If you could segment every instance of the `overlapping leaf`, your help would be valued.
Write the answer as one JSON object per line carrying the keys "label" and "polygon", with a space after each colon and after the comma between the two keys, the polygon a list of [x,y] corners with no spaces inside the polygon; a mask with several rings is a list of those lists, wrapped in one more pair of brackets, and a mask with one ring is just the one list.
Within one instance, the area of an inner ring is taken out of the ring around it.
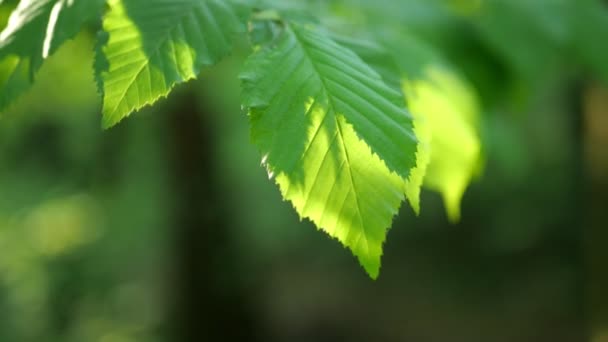
{"label": "overlapping leaf", "polygon": [[[426,73],[424,77],[405,82],[404,87],[410,109],[414,113],[416,121],[416,132],[422,144],[419,156],[419,167],[423,167],[427,163],[424,177],[424,186],[441,193],[446,207],[449,219],[453,222],[459,221],[461,200],[466,189],[479,169],[481,158],[481,146],[478,121],[479,110],[477,100],[471,88],[458,77],[447,69],[435,66],[426,67]],[[415,193],[408,199],[416,201]]]}
{"label": "overlapping leaf", "polygon": [[244,22],[241,7],[224,0],[109,0],[110,10],[104,20],[104,29],[108,34],[108,39],[100,50],[98,58],[108,60],[104,70],[98,66],[104,63],[98,63],[97,72],[101,80],[103,96],[103,123],[105,127],[114,125],[132,112],[152,103],[162,96],[166,96],[175,84],[195,78],[203,66],[215,64],[231,50],[235,32],[244,30]]}
{"label": "overlapping leaf", "polygon": [[44,59],[54,52],[65,41],[74,37],[85,23],[100,15],[104,1],[100,0],[22,0],[11,15],[7,26],[0,34],[0,68],[2,72],[0,76],[0,111],[4,109],[19,95],[31,85],[34,75],[41,65]]}
{"label": "overlapping leaf", "polygon": [[[411,117],[405,110],[402,96],[385,85],[378,75],[349,50],[339,45],[315,29],[294,24],[286,24],[282,33],[273,44],[250,57],[242,74],[244,102],[250,109],[253,142],[261,149],[269,172],[275,176],[284,198],[290,200],[300,215],[311,220],[320,228],[352,250],[368,273],[374,278],[378,275],[383,241],[403,198],[404,178],[415,163],[416,140],[412,131]],[[401,176],[389,170],[396,170]]]}
{"label": "overlapping leaf", "polygon": [[[353,39],[343,36],[336,36],[337,41],[351,49],[375,70],[387,84],[401,91],[403,86],[403,75],[418,75],[423,73],[420,66],[432,61],[433,57],[426,53],[407,35],[399,35],[399,45],[407,45],[409,51],[401,55],[407,55],[407,58],[397,58],[379,43],[358,38]],[[415,108],[408,107],[414,118],[414,131],[418,140],[418,145],[416,153],[416,167],[412,169],[405,183],[405,194],[408,201],[416,213],[420,214],[420,195],[427,167],[430,162],[430,147],[431,127],[426,121],[423,108]],[[387,44],[393,46],[396,44]]]}
{"label": "overlapping leaf", "polygon": [[476,93],[459,75],[452,71],[438,52],[406,32],[397,32],[393,34],[383,34],[377,41],[384,47],[364,48],[361,44],[356,50],[367,62],[385,77],[401,79],[403,92],[406,96],[408,107],[414,118],[414,130],[418,139],[417,162],[405,184],[405,195],[415,212],[420,212],[420,193],[423,186],[440,193],[444,200],[449,219],[453,222],[459,220],[461,200],[468,185],[481,166],[481,146],[479,128],[479,105]]}

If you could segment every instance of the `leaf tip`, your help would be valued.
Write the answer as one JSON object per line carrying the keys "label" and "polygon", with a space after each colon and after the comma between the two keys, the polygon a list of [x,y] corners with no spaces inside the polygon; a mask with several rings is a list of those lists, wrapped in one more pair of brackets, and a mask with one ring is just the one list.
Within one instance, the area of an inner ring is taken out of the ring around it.
{"label": "leaf tip", "polygon": [[118,120],[108,115],[104,114],[102,117],[101,123],[101,127],[103,130],[107,130],[117,125],[121,120],[119,118]]}
{"label": "leaf tip", "polygon": [[460,222],[461,218],[461,202],[462,196],[458,192],[454,192],[446,191],[443,195],[443,199],[448,219],[451,224],[456,224]]}
{"label": "leaf tip", "polygon": [[366,262],[360,258],[360,262],[362,267],[363,267],[367,274],[371,279],[375,281],[379,276],[381,264],[380,263],[380,259],[379,256],[377,260],[369,261],[369,260]]}

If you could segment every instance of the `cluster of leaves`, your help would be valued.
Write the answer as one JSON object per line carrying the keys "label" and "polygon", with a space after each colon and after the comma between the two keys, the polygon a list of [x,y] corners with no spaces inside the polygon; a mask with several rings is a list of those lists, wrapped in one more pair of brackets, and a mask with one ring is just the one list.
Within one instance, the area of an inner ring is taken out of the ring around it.
{"label": "cluster of leaves", "polygon": [[[197,77],[203,68],[216,64],[229,54],[240,37],[248,36],[252,51],[241,72],[242,103],[250,118],[252,140],[258,146],[269,174],[276,181],[284,198],[290,201],[301,217],[309,219],[352,251],[372,278],[378,277],[383,242],[402,201],[407,199],[417,213],[420,209],[420,188],[424,186],[442,193],[450,220],[458,220],[460,201],[467,186],[480,168],[479,105],[475,90],[432,49],[402,27],[403,21],[416,25],[415,16],[432,8],[433,16],[424,18],[426,23],[433,24],[432,17],[445,15],[443,9],[456,5],[465,16],[479,6],[480,1],[425,1],[383,1],[345,0],[320,1],[240,0],[22,0],[13,11],[6,27],[0,35],[0,112],[31,85],[42,62],[67,40],[72,38],[85,26],[101,22],[93,67],[102,99],[103,126],[108,129],[134,112],[168,94],[175,85]],[[486,7],[492,10],[505,6],[516,11],[529,2],[493,0]],[[587,58],[593,62],[598,56],[592,54]],[[409,9],[420,7],[421,11],[405,11]]]}

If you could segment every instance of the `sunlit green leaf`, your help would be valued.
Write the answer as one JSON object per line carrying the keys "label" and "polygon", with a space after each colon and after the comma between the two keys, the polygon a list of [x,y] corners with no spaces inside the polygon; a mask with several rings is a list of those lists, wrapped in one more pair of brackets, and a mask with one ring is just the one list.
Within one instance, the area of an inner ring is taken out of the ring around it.
{"label": "sunlit green leaf", "polygon": [[110,10],[104,20],[103,26],[109,37],[99,52],[105,56],[97,57],[107,59],[107,69],[97,70],[98,75],[101,80],[103,96],[103,126],[109,127],[117,123],[134,111],[154,102],[159,98],[168,94],[174,85],[195,78],[203,67],[215,64],[231,50],[235,33],[244,30],[244,16],[239,7],[228,1],[216,0],[109,0]]}
{"label": "sunlit green leaf", "polygon": [[284,197],[290,200],[300,215],[311,220],[319,227],[351,249],[373,279],[378,275],[383,244],[387,232],[403,198],[404,179],[388,169],[387,163],[406,177],[415,163],[416,140],[412,131],[411,117],[405,110],[402,96],[384,84],[378,75],[349,50],[339,45],[315,29],[288,23],[275,43],[250,57],[242,74],[244,102],[250,109],[253,141],[264,154],[264,161],[271,175],[275,177]]}

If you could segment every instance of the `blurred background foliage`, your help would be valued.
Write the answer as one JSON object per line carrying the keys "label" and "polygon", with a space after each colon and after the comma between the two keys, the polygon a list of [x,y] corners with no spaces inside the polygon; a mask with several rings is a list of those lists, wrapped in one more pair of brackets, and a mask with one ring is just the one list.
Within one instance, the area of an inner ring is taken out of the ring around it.
{"label": "blurred background foliage", "polygon": [[[423,191],[420,218],[404,205],[385,246],[382,274],[377,282],[370,281],[347,251],[306,222],[301,222],[260,165],[260,156],[249,140],[248,119],[239,107],[238,69],[250,47],[244,41],[234,55],[153,108],[147,108],[109,131],[100,130],[100,105],[91,68],[95,27],[88,29],[49,58],[40,71],[35,86],[0,117],[0,341],[95,341],[106,342],[199,340],[322,341],[601,341],[606,319],[605,245],[608,175],[608,92],[603,85],[608,79],[608,6],[593,0],[313,0],[294,3],[342,35],[394,46],[413,77],[428,64],[439,63],[466,81],[481,103],[482,145],[486,162],[484,173],[465,194],[460,223],[450,226],[438,194]],[[14,0],[0,4],[0,20],[4,24]]]}

